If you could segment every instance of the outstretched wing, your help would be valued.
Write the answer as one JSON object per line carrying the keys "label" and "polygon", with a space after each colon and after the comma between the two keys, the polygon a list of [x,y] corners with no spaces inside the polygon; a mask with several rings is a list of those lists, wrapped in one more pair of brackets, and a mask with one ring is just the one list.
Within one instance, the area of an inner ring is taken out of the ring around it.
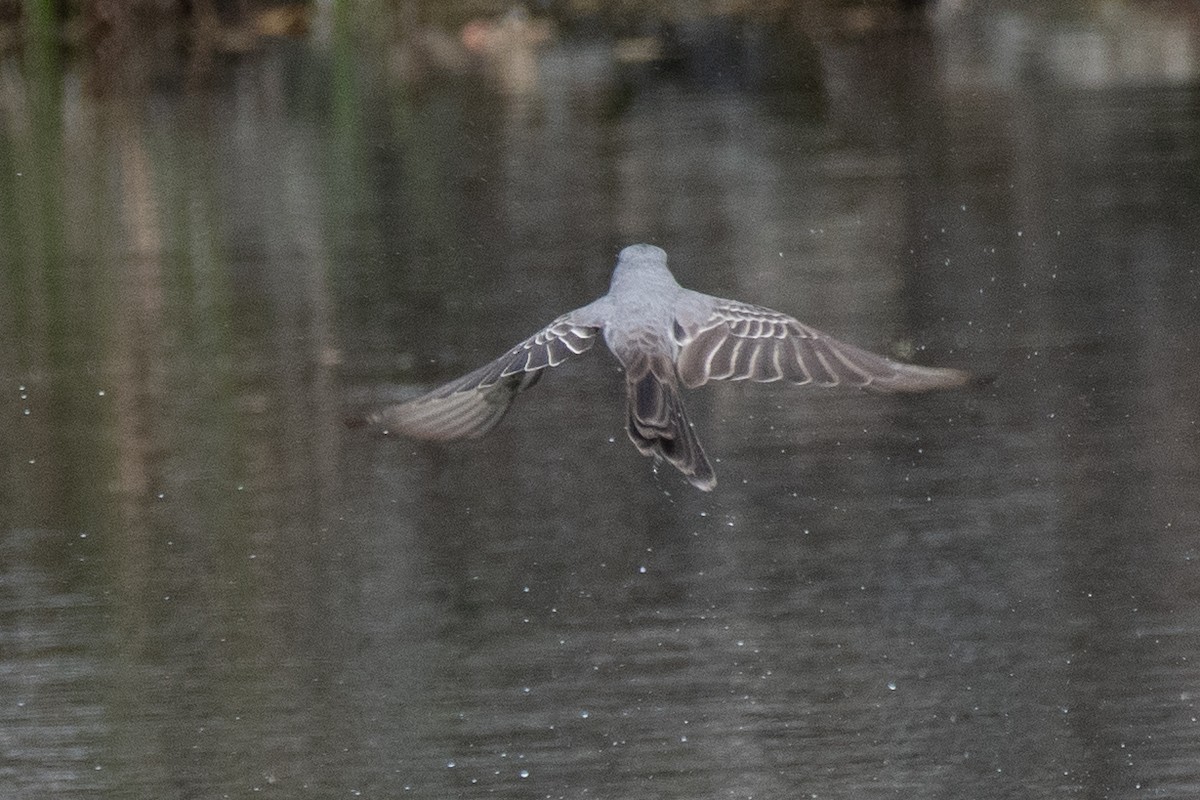
{"label": "outstretched wing", "polygon": [[434,389],[414,399],[387,407],[367,416],[362,422],[381,424],[387,429],[413,438],[442,441],[481,437],[496,425],[507,411],[517,394],[535,384],[543,371],[592,348],[600,327],[573,322],[574,311],[562,316],[494,361],[462,377]]}
{"label": "outstretched wing", "polygon": [[702,296],[711,302],[694,304],[692,311],[678,315],[673,334],[681,348],[676,362],[680,380],[690,388],[715,380],[787,381],[824,386],[845,384],[888,392],[915,392],[959,386],[969,382],[969,375],[959,370],[919,366],[898,362],[837,340],[789,316],[764,307]]}

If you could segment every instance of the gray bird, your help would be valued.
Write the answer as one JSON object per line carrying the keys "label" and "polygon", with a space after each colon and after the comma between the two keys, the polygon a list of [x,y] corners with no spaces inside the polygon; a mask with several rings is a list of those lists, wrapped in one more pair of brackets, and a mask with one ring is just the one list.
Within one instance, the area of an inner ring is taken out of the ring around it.
{"label": "gray bird", "polygon": [[568,312],[487,365],[413,399],[381,409],[360,421],[384,425],[387,429],[417,439],[444,441],[482,437],[501,420],[517,395],[537,382],[543,371],[591,349],[600,334],[625,371],[627,390],[627,433],[641,454],[661,457],[680,470],[695,487],[708,492],[716,486],[716,476],[688,418],[679,387],[695,388],[713,380],[787,381],[825,387],[847,384],[883,392],[916,392],[960,386],[970,381],[967,373],[953,369],[924,367],[901,363],[839,341],[791,317],[768,308],[710,296],[681,287],[667,267],[667,255],[661,248],[639,243],[621,250],[607,294],[579,309]]}

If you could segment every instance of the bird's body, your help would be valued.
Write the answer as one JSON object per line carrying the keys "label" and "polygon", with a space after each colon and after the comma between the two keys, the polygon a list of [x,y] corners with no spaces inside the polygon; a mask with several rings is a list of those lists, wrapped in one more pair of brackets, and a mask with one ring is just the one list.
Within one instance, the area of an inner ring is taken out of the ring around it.
{"label": "bird's body", "polygon": [[665,251],[651,245],[639,244],[622,249],[606,296],[562,316],[488,365],[412,400],[382,409],[367,419],[413,438],[439,440],[478,438],[500,421],[517,394],[535,383],[543,370],[590,349],[599,334],[622,366],[627,380],[627,433],[641,453],[663,458],[680,470],[697,489],[713,490],[717,480],[688,418],[680,387],[692,388],[713,380],[788,381],[829,387],[844,383],[882,391],[922,391],[963,385],[969,377],[961,371],[903,364],[836,340],[784,314],[766,308],[706,295],[681,287],[667,267]]}
{"label": "bird's body", "polygon": [[623,250],[613,274],[608,294],[599,300],[599,317],[607,346],[624,368],[627,384],[627,434],[643,455],[660,456],[679,467],[694,485],[707,492],[716,486],[715,474],[687,416],[674,366],[681,347],[675,333],[677,315],[693,318],[698,299],[687,296],[697,294],[681,287],[667,267],[665,252],[651,245],[634,245]]}

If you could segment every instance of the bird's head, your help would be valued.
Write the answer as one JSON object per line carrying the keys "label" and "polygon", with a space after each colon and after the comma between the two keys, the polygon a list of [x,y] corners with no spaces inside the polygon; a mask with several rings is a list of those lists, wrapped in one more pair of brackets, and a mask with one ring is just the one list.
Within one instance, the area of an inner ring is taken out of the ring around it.
{"label": "bird's head", "polygon": [[631,281],[634,285],[644,285],[648,290],[657,282],[669,281],[674,284],[674,279],[667,267],[667,255],[664,250],[656,246],[644,243],[627,246],[620,251],[612,279],[614,287]]}
{"label": "bird's head", "polygon": [[665,265],[667,257],[665,250],[653,245],[642,243],[627,246],[620,251],[618,258],[618,263],[637,263],[650,262]]}

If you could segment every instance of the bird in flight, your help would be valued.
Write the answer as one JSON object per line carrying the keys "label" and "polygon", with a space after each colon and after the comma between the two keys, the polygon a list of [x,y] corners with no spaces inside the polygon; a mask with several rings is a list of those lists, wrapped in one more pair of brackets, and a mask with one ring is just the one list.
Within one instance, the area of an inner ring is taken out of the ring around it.
{"label": "bird in flight", "polygon": [[501,420],[518,394],[536,383],[544,370],[590,350],[600,336],[624,369],[627,388],[627,433],[641,454],[667,460],[701,491],[712,491],[717,479],[686,412],[680,388],[695,388],[715,380],[788,381],[795,384],[828,387],[845,384],[882,392],[917,392],[961,386],[971,380],[967,373],[954,369],[925,367],[898,362],[835,339],[787,315],[767,308],[699,293],[680,286],[668,269],[665,251],[648,244],[634,244],[620,251],[607,295],[558,318],[487,365],[413,399],[383,408],[356,421],[358,425],[372,423],[414,439],[445,441],[482,437]]}

